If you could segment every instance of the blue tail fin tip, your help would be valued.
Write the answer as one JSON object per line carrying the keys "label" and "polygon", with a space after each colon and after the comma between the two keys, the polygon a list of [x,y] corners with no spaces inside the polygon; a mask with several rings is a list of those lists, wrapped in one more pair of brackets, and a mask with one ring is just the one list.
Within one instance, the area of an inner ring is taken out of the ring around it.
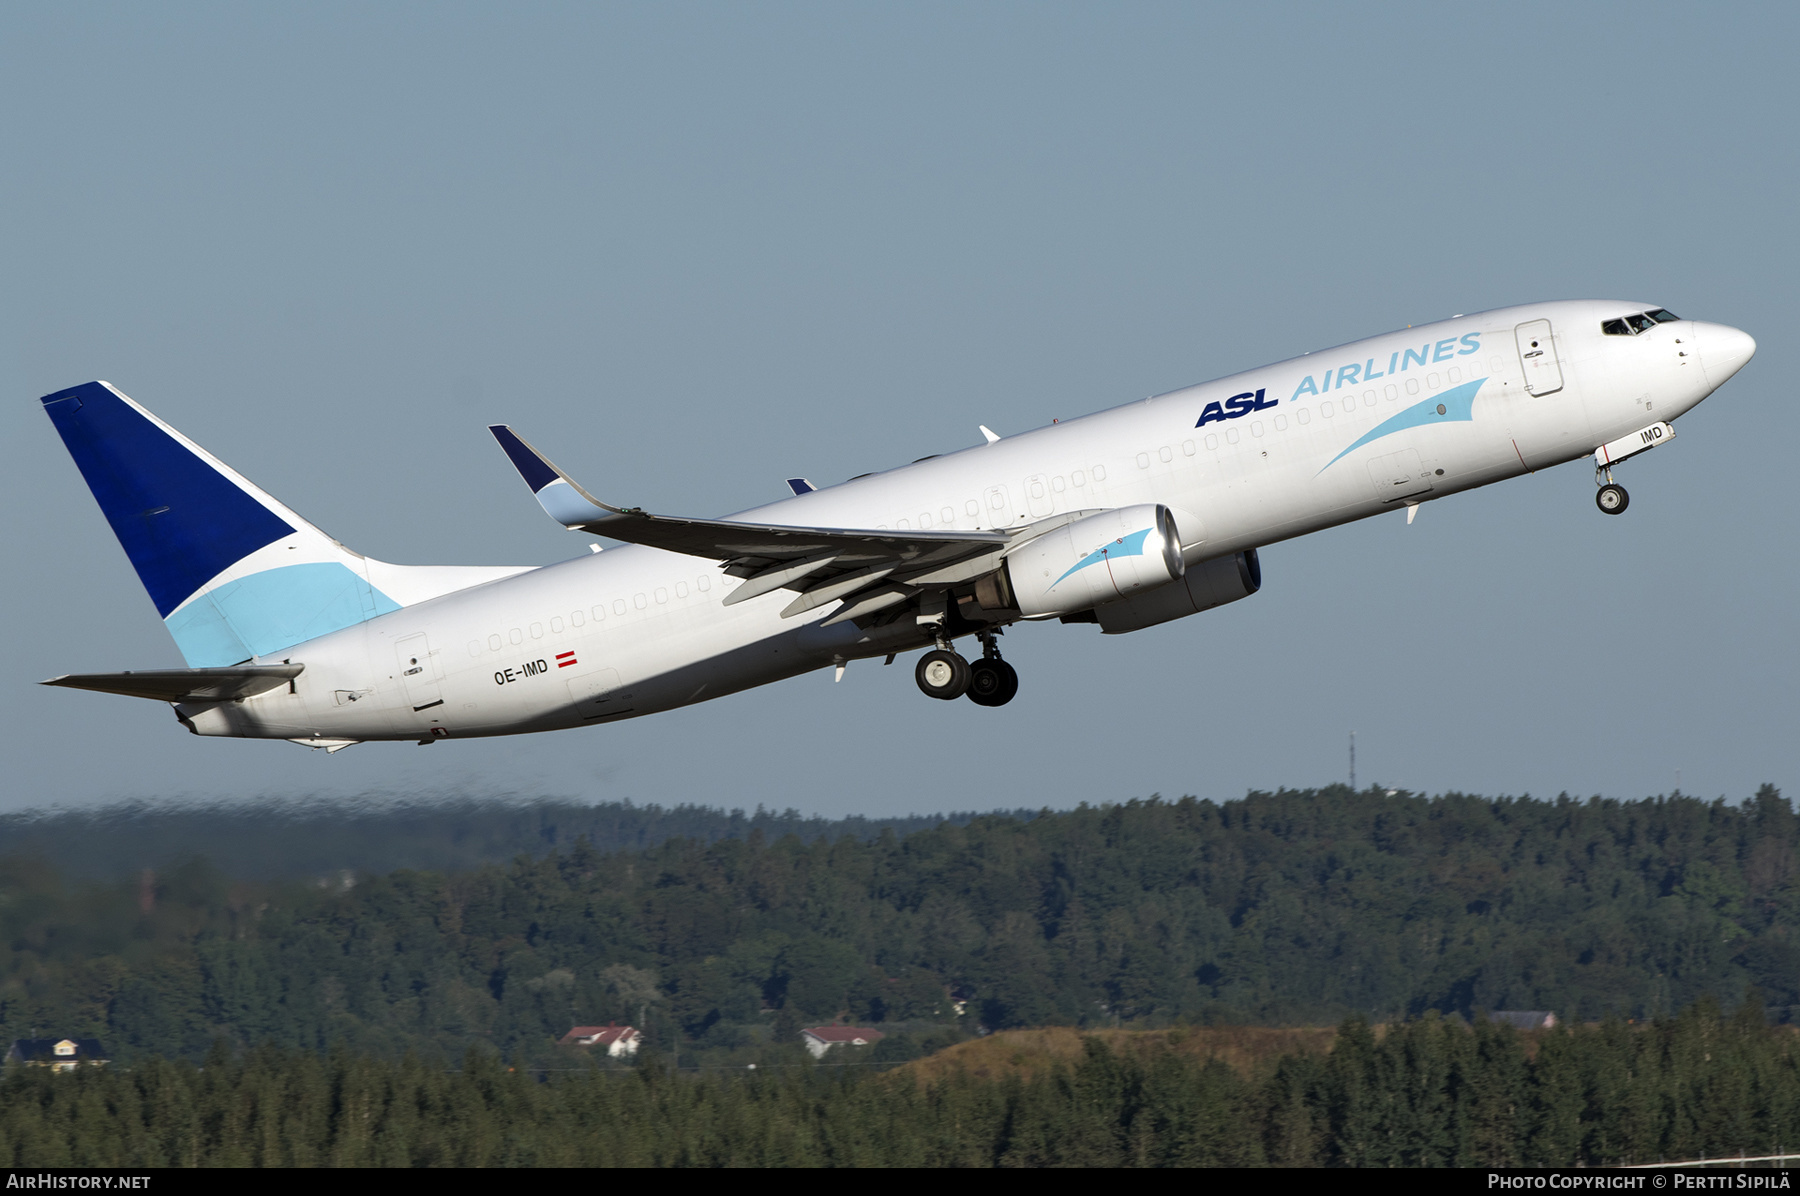
{"label": "blue tail fin tip", "polygon": [[231,564],[297,530],[215,466],[104,383],[96,381],[43,396],[42,404],[159,611],[165,617]]}

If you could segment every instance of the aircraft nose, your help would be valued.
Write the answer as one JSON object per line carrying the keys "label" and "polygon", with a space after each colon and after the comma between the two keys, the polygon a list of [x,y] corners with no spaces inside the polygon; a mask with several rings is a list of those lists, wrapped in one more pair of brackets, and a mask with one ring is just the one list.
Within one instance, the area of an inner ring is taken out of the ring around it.
{"label": "aircraft nose", "polygon": [[1749,362],[1756,350],[1756,343],[1750,335],[1734,327],[1708,324],[1699,339],[1701,361],[1709,382],[1715,386],[1722,384]]}

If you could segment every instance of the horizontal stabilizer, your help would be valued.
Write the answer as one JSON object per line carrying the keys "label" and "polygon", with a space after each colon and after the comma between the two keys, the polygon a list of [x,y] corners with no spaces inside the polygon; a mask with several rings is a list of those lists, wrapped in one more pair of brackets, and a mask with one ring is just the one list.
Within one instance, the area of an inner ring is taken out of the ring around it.
{"label": "horizontal stabilizer", "polygon": [[88,690],[176,703],[218,702],[253,696],[289,683],[304,670],[303,664],[272,665],[142,671],[100,674],[62,675],[40,684]]}

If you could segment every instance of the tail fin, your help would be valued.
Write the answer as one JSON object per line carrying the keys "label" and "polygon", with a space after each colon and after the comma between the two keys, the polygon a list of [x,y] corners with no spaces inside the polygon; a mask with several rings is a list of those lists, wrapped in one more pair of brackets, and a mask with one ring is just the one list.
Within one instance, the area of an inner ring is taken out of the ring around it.
{"label": "tail fin", "polygon": [[396,566],[361,556],[329,537],[107,383],[96,381],[45,396],[41,401],[186,660],[194,668],[234,665],[442,594],[524,571],[520,568]]}

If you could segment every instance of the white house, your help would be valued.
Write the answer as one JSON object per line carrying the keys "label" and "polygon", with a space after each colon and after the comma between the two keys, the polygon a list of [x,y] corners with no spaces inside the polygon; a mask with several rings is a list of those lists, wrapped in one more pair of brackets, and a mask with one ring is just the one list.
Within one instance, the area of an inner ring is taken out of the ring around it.
{"label": "white house", "polygon": [[814,1058],[821,1058],[830,1048],[842,1046],[866,1046],[883,1038],[883,1033],[874,1029],[847,1026],[829,1025],[802,1029],[803,1042]]}
{"label": "white house", "polygon": [[635,1028],[628,1026],[620,1027],[615,1024],[604,1027],[590,1026],[578,1026],[573,1028],[559,1040],[560,1045],[574,1045],[586,1047],[604,1047],[610,1057],[617,1058],[635,1056],[642,1042],[642,1036]]}

